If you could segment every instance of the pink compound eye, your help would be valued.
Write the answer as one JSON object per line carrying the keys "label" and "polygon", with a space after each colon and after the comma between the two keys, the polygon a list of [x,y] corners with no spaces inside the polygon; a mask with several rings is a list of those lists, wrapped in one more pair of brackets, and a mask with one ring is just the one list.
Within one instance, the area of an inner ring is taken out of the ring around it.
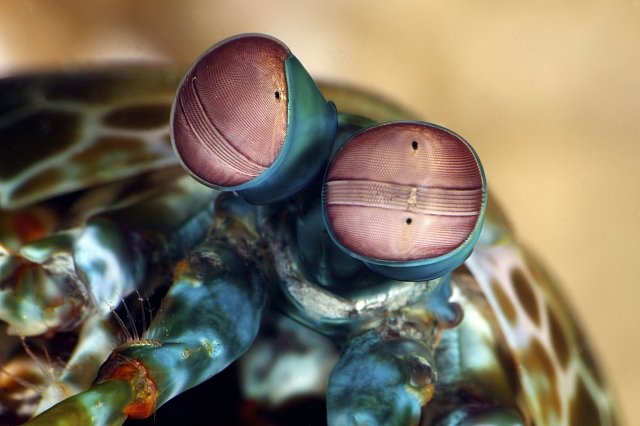
{"label": "pink compound eye", "polygon": [[[355,135],[336,153],[330,164],[325,178],[324,197],[325,219],[334,240],[348,252],[366,262],[375,269],[375,265],[420,266],[408,274],[406,268],[397,279],[423,279],[444,274],[461,264],[470,253],[480,230],[486,197],[486,188],[481,165],[474,151],[462,138],[443,128],[424,123],[391,123],[370,128]],[[397,276],[387,271],[380,271],[388,275]]]}
{"label": "pink compound eye", "polygon": [[223,187],[232,187],[243,184],[255,178],[273,164],[282,149],[287,131],[288,115],[288,95],[285,62],[292,54],[283,44],[269,37],[258,35],[246,35],[226,40],[207,51],[194,65],[183,80],[176,96],[172,120],[174,146],[184,166],[198,179],[208,185]]}

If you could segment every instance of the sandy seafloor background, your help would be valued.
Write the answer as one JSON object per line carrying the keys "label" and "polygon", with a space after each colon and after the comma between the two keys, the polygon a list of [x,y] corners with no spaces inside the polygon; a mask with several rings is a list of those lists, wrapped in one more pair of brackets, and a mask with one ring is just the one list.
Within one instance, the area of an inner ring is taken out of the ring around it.
{"label": "sandy seafloor background", "polygon": [[473,144],[483,161],[494,196],[501,200],[521,239],[537,252],[560,280],[611,379],[629,425],[640,423],[640,329],[638,273],[640,246],[640,1],[565,1],[560,4],[504,1],[466,2],[388,1],[232,1],[62,1],[3,0],[0,4],[0,74],[5,75],[24,69],[41,69],[119,59],[134,60],[161,58],[187,64],[212,43],[239,32],[265,32],[284,40],[314,76],[338,80],[374,90],[418,112],[422,117],[458,132]]}

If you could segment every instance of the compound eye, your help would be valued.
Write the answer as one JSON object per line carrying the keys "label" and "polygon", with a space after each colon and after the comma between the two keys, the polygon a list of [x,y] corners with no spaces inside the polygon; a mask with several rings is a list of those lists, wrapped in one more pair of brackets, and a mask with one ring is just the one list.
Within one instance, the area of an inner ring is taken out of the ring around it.
{"label": "compound eye", "polygon": [[325,221],[335,242],[350,254],[366,262],[371,268],[395,279],[410,280],[422,280],[438,277],[456,268],[468,257],[479,235],[486,201],[486,187],[482,167],[473,149],[459,136],[443,128],[425,123],[391,123],[373,127],[358,133],[348,140],[332,159],[325,177],[324,196]]}
{"label": "compound eye", "polygon": [[[199,58],[186,75],[177,92],[172,114],[172,135],[174,147],[184,167],[198,180],[206,185],[225,190],[240,190],[253,188],[253,192],[269,194],[267,202],[287,196],[270,190],[270,186],[281,187],[286,184],[267,179],[266,185],[262,181],[272,173],[278,159],[284,151],[290,151],[288,144],[293,143],[307,147],[305,140],[292,141],[297,135],[291,129],[292,120],[300,115],[300,111],[291,111],[291,100],[292,80],[302,78],[314,83],[284,44],[268,36],[252,34],[230,38],[212,47]],[[318,91],[315,104],[327,109],[327,104]],[[330,137],[335,133],[335,124]]]}
{"label": "compound eye", "polygon": [[217,186],[237,186],[255,178],[274,162],[283,145],[287,126],[287,102],[288,96],[284,64],[290,53],[287,48],[274,40],[263,36],[247,36],[232,39],[215,46],[202,56],[189,72],[179,90],[175,107],[174,124],[175,146],[185,166],[201,180]]}

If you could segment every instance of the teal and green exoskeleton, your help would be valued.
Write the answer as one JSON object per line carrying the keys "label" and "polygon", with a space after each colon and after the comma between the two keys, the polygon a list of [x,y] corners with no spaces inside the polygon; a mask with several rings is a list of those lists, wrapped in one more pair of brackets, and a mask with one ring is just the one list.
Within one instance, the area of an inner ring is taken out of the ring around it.
{"label": "teal and green exoskeleton", "polygon": [[[74,72],[10,78],[0,82],[0,313],[3,326],[0,379],[0,414],[7,424],[35,415],[29,424],[122,424],[128,417],[144,418],[181,393],[207,380],[239,359],[244,395],[264,405],[279,405],[312,392],[325,394],[329,425],[614,424],[610,394],[564,301],[539,265],[518,245],[498,207],[488,198],[484,172],[477,154],[461,136],[436,125],[413,120],[409,114],[370,95],[332,85],[317,85],[283,43],[262,35],[245,35],[223,41],[206,52],[180,81],[168,70],[116,68],[86,73]],[[140,336],[132,325],[112,326],[112,312],[139,299],[145,319],[145,296],[167,292]],[[64,366],[50,369],[42,352]]]}

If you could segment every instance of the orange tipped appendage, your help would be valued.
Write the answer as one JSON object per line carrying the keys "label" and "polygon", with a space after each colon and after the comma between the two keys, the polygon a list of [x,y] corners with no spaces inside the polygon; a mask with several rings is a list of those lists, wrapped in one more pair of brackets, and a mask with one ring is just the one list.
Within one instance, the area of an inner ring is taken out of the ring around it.
{"label": "orange tipped appendage", "polygon": [[118,353],[114,352],[105,363],[98,373],[97,383],[101,383],[111,380],[122,380],[127,382],[131,387],[133,400],[123,408],[122,412],[132,418],[141,419],[149,417],[156,410],[157,390],[155,384],[148,375],[148,371],[142,363],[136,360],[128,358]]}

